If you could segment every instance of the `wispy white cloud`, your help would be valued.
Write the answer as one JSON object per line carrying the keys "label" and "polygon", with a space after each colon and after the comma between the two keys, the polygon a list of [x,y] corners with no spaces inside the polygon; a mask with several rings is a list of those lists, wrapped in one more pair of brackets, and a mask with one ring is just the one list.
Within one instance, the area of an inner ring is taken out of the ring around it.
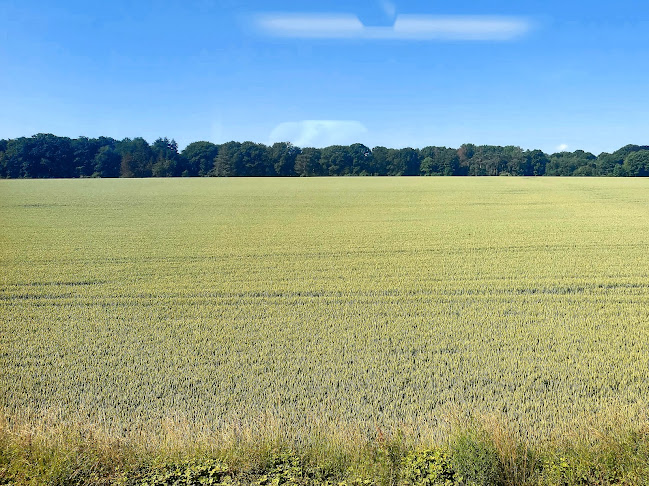
{"label": "wispy white cloud", "polygon": [[530,28],[529,22],[521,18],[515,17],[491,16],[435,16],[413,15],[399,15],[393,27],[393,32],[396,38],[404,39],[439,40],[509,40],[525,34]]}
{"label": "wispy white cloud", "polygon": [[311,14],[283,13],[281,14],[261,14],[256,16],[254,20],[255,27],[264,34],[278,37],[324,39],[345,39],[416,40],[430,40],[447,41],[462,40],[485,41],[491,40],[502,41],[514,39],[527,33],[531,28],[531,22],[524,17],[501,16],[443,16],[421,15],[397,15],[394,25],[386,27],[365,26],[357,16],[348,14]]}
{"label": "wispy white cloud", "polygon": [[396,14],[396,7],[394,3],[388,0],[381,0],[380,3],[381,8],[387,17],[392,18],[394,18]]}
{"label": "wispy white cloud", "polygon": [[262,32],[273,36],[282,37],[307,38],[345,38],[362,37],[364,26],[357,16],[341,14],[304,14],[289,13],[285,14],[261,14],[256,17],[255,24]]}
{"label": "wispy white cloud", "polygon": [[322,147],[339,144],[344,145],[355,143],[369,131],[361,122],[353,120],[304,120],[295,122],[285,122],[280,124],[273,129],[269,137],[269,143],[284,141],[288,141],[300,147]]}
{"label": "wispy white cloud", "polygon": [[558,152],[562,152],[567,151],[567,150],[569,147],[567,144],[563,143],[556,147],[556,151]]}

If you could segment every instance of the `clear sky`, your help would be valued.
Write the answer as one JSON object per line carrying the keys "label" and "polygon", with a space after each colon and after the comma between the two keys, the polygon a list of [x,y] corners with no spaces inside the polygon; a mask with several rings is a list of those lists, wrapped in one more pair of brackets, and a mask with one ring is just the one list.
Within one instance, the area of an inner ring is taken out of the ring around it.
{"label": "clear sky", "polygon": [[361,142],[369,146],[418,147],[433,145],[456,147],[465,142],[540,148],[549,153],[562,150],[612,151],[628,143],[649,144],[649,1],[493,0],[419,1],[414,0],[316,1],[312,2],[223,0],[145,1],[0,0],[0,138],[11,138],[43,132],[73,137],[106,135],[118,138],[142,136],[151,142],[159,137],[176,138],[181,148],[192,141],[291,141],[304,147]]}

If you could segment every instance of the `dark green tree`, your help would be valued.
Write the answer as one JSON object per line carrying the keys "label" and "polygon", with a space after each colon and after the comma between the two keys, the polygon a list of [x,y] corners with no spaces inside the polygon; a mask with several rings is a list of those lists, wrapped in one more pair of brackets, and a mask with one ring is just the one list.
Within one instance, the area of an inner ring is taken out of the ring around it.
{"label": "dark green tree", "polygon": [[463,144],[458,148],[457,153],[459,162],[458,171],[455,173],[458,175],[469,175],[469,169],[472,163],[472,159],[474,155],[477,147],[473,144]]}
{"label": "dark green tree", "polygon": [[528,175],[539,176],[545,175],[546,167],[549,162],[549,160],[546,154],[540,150],[535,150],[531,151],[527,151],[525,155],[526,159],[526,166],[524,175]]}
{"label": "dark green tree", "polygon": [[443,147],[428,146],[419,151],[419,156],[421,160],[420,171],[420,175],[443,175],[447,176],[454,175],[458,168],[459,162],[456,150]]}
{"label": "dark green tree", "polygon": [[270,150],[266,145],[252,142],[245,142],[240,146],[238,155],[235,160],[235,176],[241,176],[258,177],[275,175],[274,165],[271,163]]}
{"label": "dark green tree", "polygon": [[94,167],[94,159],[100,147],[100,142],[96,139],[92,139],[81,136],[76,139],[72,140],[72,148],[74,155],[75,176],[82,177],[86,177],[91,176],[95,172]]}
{"label": "dark green tree", "polygon": [[302,149],[300,154],[296,156],[295,169],[295,173],[299,176],[320,176],[325,174],[325,169],[320,162],[321,157],[321,153],[319,149],[307,147]]}
{"label": "dark green tree", "polygon": [[450,148],[442,147],[438,149],[438,158],[441,162],[439,166],[444,176],[452,176],[457,174],[459,170],[459,159],[456,150]]}
{"label": "dark green tree", "polygon": [[414,149],[407,147],[409,148],[395,149],[388,149],[387,154],[387,175],[394,176],[403,176],[418,175],[420,171],[419,153]]}
{"label": "dark green tree", "polygon": [[214,168],[215,158],[217,157],[219,147],[215,144],[206,141],[192,142],[182,151],[181,156],[186,160],[188,175],[193,176],[205,176],[211,173]]}
{"label": "dark green tree", "polygon": [[241,174],[237,172],[241,169],[241,143],[232,141],[220,145],[218,149],[218,154],[214,163],[214,168],[211,175],[219,177],[231,177]]}
{"label": "dark green tree", "polygon": [[133,139],[126,138],[117,144],[117,151],[121,154],[120,177],[151,177],[154,160],[154,154],[147,141],[140,137]]}
{"label": "dark green tree", "polygon": [[2,172],[2,177],[9,178],[15,178],[24,177],[21,173],[21,168],[23,164],[23,159],[27,157],[29,152],[28,139],[24,137],[8,140],[7,143],[2,160],[2,165],[0,169]]}
{"label": "dark green tree", "polygon": [[489,145],[482,145],[474,148],[473,155],[470,159],[468,167],[468,171],[469,175],[482,176],[492,176],[509,173],[512,169],[518,171],[523,162],[523,157],[522,150],[518,147],[511,146],[505,147]]}
{"label": "dark green tree", "polygon": [[28,138],[21,138],[8,141],[4,159],[6,173],[8,177],[41,178],[67,178],[76,176],[74,165],[74,156],[70,138],[64,137],[58,137],[51,134],[38,134]]}
{"label": "dark green tree", "polygon": [[399,149],[388,148],[386,153],[387,169],[386,175],[391,176],[400,176],[404,175],[406,169],[404,161],[399,157]]}
{"label": "dark green tree", "polygon": [[370,171],[371,175],[379,175],[384,176],[388,174],[389,154],[389,150],[385,147],[381,146],[377,146],[372,149],[372,157]]}
{"label": "dark green tree", "polygon": [[352,170],[352,157],[348,146],[336,145],[321,148],[321,156],[320,163],[325,169],[327,174],[333,176],[350,175]]}
{"label": "dark green tree", "polygon": [[120,154],[115,149],[109,145],[103,145],[94,157],[94,170],[92,176],[95,177],[107,177],[112,178],[120,176],[120,169],[122,158]]}
{"label": "dark green tree", "polygon": [[292,176],[296,175],[295,168],[296,157],[300,154],[301,150],[289,142],[277,142],[272,145],[270,152],[270,157],[273,164],[276,175],[281,176]]}
{"label": "dark green tree", "polygon": [[348,147],[351,158],[351,168],[350,173],[353,175],[370,175],[373,167],[373,155],[371,149],[364,145],[359,143],[355,143]]}
{"label": "dark green tree", "polygon": [[[153,177],[177,177],[181,175],[187,170],[186,165],[178,153],[178,146],[176,142],[165,137],[166,138],[158,138],[151,146],[151,150],[154,160],[151,170]],[[185,175],[189,175],[187,172]]]}
{"label": "dark green tree", "polygon": [[0,139],[0,178],[4,178],[8,177],[5,164],[5,154],[7,149],[8,141],[4,139]]}
{"label": "dark green tree", "polygon": [[394,160],[396,166],[404,169],[401,175],[410,176],[419,175],[420,169],[420,163],[418,151],[410,147],[406,147],[398,150]]}
{"label": "dark green tree", "polygon": [[614,175],[615,176],[627,175],[625,170],[622,166],[626,157],[632,153],[637,151],[649,149],[649,146],[627,145],[612,153],[602,153],[597,157],[596,164],[596,171],[597,175],[606,176]]}
{"label": "dark green tree", "polygon": [[629,154],[625,159],[623,165],[625,171],[629,176],[642,177],[649,177],[649,150],[640,150]]}
{"label": "dark green tree", "polygon": [[546,175],[557,176],[588,175],[592,175],[596,169],[596,157],[591,153],[585,152],[582,150],[577,150],[573,152],[563,152],[552,154],[546,168]]}
{"label": "dark green tree", "polygon": [[528,164],[528,160],[524,151],[519,146],[505,146],[502,150],[502,155],[503,159],[501,164],[499,164],[499,174],[507,173],[511,175],[526,176],[533,175],[531,168]]}
{"label": "dark green tree", "polygon": [[425,176],[440,175],[438,168],[437,163],[434,158],[429,155],[424,158],[421,163],[420,168],[420,173]]}

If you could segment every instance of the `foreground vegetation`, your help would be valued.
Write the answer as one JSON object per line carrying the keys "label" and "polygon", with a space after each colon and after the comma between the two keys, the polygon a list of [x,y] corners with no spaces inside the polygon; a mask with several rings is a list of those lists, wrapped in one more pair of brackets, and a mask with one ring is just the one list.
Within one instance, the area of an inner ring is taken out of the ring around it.
{"label": "foreground vegetation", "polygon": [[649,266],[649,182],[639,179],[489,179],[367,178],[359,179],[197,179],[0,181],[0,261],[3,269],[0,287],[0,404],[4,414],[0,482],[70,484],[144,481],[171,475],[212,474],[217,481],[273,483],[425,484],[426,471],[436,471],[449,481],[488,484],[641,484],[649,482],[646,390],[649,377],[649,298],[646,270]]}
{"label": "foreground vegetation", "polygon": [[205,485],[336,485],[340,486],[405,485],[476,485],[487,486],[528,485],[627,485],[646,484],[649,480],[649,431],[647,426],[628,429],[616,424],[614,431],[592,430],[589,438],[571,435],[559,441],[533,445],[516,439],[504,425],[492,417],[480,422],[455,424],[458,428],[442,443],[433,445],[413,442],[400,432],[392,435],[379,435],[372,440],[333,434],[303,442],[288,441],[266,430],[261,434],[181,444],[172,439],[148,445],[142,440],[109,439],[91,427],[50,425],[42,429],[26,423],[21,431],[5,422],[0,427],[0,484],[61,485]]}

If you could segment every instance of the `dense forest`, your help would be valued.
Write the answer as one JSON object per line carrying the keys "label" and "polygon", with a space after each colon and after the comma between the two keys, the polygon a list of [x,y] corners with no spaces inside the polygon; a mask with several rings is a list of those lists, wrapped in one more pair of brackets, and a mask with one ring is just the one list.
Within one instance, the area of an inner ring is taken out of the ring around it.
{"label": "dense forest", "polygon": [[464,144],[458,149],[432,146],[416,149],[411,148],[393,149],[379,146],[372,149],[360,143],[347,146],[335,145],[323,148],[301,148],[285,142],[266,145],[252,142],[215,144],[203,141],[191,143],[181,152],[173,139],[159,138],[152,145],[142,138],[117,140],[107,137],[74,139],[46,134],[0,141],[0,178],[65,178],[88,177],[268,176],[423,175],[454,175],[491,176],[495,175],[550,176],[649,176],[649,146],[628,145],[612,153],[594,154],[580,150],[547,154],[539,150],[524,150],[519,147]]}

